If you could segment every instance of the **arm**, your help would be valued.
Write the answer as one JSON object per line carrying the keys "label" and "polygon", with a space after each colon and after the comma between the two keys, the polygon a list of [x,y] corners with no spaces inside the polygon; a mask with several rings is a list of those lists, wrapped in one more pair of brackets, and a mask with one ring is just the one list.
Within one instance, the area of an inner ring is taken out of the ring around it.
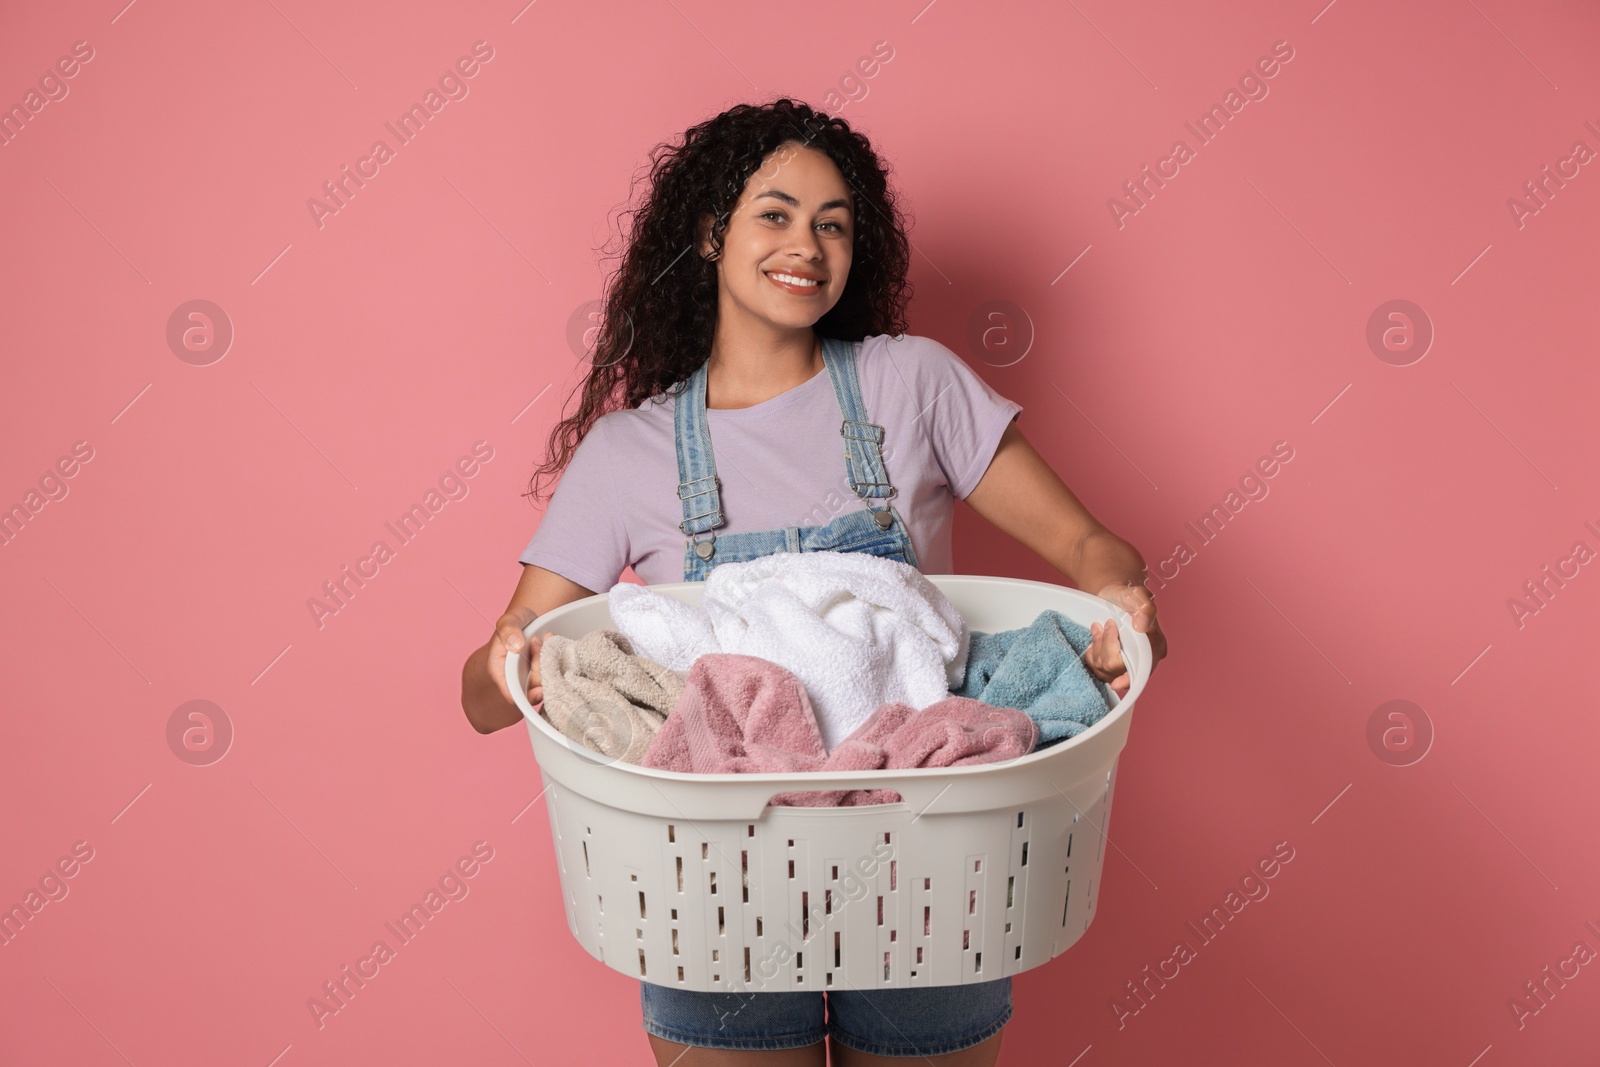
{"label": "arm", "polygon": [[1093,592],[1114,583],[1142,584],[1145,572],[1141,555],[1094,518],[1023,435],[1016,422],[1009,424],[982,479],[965,500],[978,514],[1046,560],[1080,589]]}
{"label": "arm", "polygon": [[[477,732],[486,734],[517,723],[524,718],[506,687],[504,672],[507,653],[520,655],[527,644],[521,630],[531,620],[567,603],[593,595],[592,591],[556,573],[534,565],[524,565],[522,575],[506,610],[495,624],[495,632],[486,644],[473,651],[464,664],[462,675],[462,707]],[[537,689],[530,694],[530,703],[538,703],[539,695]],[[535,638],[533,654],[537,655],[539,641]]]}
{"label": "arm", "polygon": [[[1032,446],[1014,421],[1007,427],[983,477],[965,499],[976,512],[1047,561],[1078,588],[1119,604],[1134,615],[1134,627],[1149,636],[1154,662],[1166,655],[1166,641],[1156,622],[1154,598],[1144,585],[1146,569],[1139,551],[1095,519]],[[1120,677],[1119,693],[1128,687],[1114,627],[1091,625],[1094,645],[1085,659],[1106,682]]]}

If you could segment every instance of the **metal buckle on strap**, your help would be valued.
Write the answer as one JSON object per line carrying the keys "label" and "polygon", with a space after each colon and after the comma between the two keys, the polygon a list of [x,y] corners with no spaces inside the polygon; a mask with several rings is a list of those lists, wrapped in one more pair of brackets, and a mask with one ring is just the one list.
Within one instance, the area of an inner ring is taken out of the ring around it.
{"label": "metal buckle on strap", "polygon": [[[859,440],[881,445],[885,435],[884,428],[880,425],[862,421],[846,419],[841,424],[841,436],[848,440]],[[867,428],[870,432],[865,436],[854,434],[846,431],[851,425]]]}
{"label": "metal buckle on strap", "polygon": [[[694,496],[718,494],[719,480],[714,473],[699,479],[695,479],[679,484],[678,493],[680,500],[686,500]],[[688,523],[711,516],[716,516],[718,521],[712,525],[720,525],[723,520],[718,496],[717,506],[706,512],[691,515],[679,522],[678,527],[682,533],[689,536],[689,531],[685,528]],[[705,488],[697,489],[692,488],[710,482]]]}
{"label": "metal buckle on strap", "polygon": [[719,507],[707,512],[690,516],[677,524],[681,532],[692,538],[693,536],[686,528],[687,524],[701,518],[705,518],[709,516],[717,516],[718,522],[713,524],[713,529],[716,525],[720,525],[722,520],[722,514]]}
{"label": "metal buckle on strap", "polygon": [[[865,497],[870,495],[874,499],[889,499],[898,495],[898,489],[890,482],[859,482],[851,481],[851,488],[857,495]],[[867,494],[863,490],[880,487],[887,487],[890,491],[884,494]]]}
{"label": "metal buckle on strap", "polygon": [[[678,492],[680,500],[692,496],[711,492],[719,488],[719,479],[713,474],[701,478],[679,483]],[[686,492],[691,487],[707,482],[711,483],[709,487],[704,489],[696,489]]]}

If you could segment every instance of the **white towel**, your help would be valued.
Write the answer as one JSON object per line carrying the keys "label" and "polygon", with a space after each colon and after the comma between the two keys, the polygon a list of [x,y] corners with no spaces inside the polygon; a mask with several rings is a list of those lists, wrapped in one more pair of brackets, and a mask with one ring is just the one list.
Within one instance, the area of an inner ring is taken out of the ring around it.
{"label": "white towel", "polygon": [[969,638],[966,622],[938,589],[913,566],[867,553],[831,552],[779,552],[745,562],[718,565],[706,579],[700,609],[631,583],[617,583],[608,597],[613,623],[633,644],[637,654],[684,672],[704,652],[717,651],[759,656],[787,668],[801,680],[813,705],[826,749],[831,750],[885,702],[904,702],[919,710],[943,699],[964,680]]}
{"label": "white towel", "polygon": [[608,591],[608,608],[617,629],[633,643],[635,653],[685,675],[698,655],[720,651],[708,617],[704,610],[634,583],[618,582]]}

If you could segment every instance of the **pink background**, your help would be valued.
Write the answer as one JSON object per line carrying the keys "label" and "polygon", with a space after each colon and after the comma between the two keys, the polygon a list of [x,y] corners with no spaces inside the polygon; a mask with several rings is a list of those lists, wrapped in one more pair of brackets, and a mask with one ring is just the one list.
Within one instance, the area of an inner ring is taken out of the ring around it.
{"label": "pink background", "polygon": [[[588,957],[567,932],[537,770],[522,726],[480,737],[459,709],[459,667],[505,605],[538,514],[520,494],[582,366],[568,324],[601,290],[600,245],[650,147],[725,107],[783,92],[838,109],[881,147],[915,220],[911,332],[940,338],[1025,409],[1020,425],[1092,511],[1168,576],[1158,596],[1172,651],[1140,705],[1120,771],[1098,918],[1075,949],[1018,978],[1001,1063],[1552,1065],[1600,1039],[1600,966],[1586,965],[1535,1002],[1524,988],[1600,937],[1595,704],[1600,566],[1582,566],[1519,623],[1509,603],[1582,542],[1600,550],[1594,302],[1600,174],[1588,164],[1519,224],[1507,202],[1583,142],[1600,150],[1599,16],[1574,4],[1184,3],[749,5],[743,3],[241,4],[11,4],[0,39],[0,104],[18,103],[82,39],[94,55],[0,152],[4,199],[0,507],[19,503],[79,440],[94,454],[0,551],[6,617],[0,904],[10,909],[82,840],[94,855],[0,952],[0,1060],[22,1064],[649,1063],[635,983]],[[306,1005],[477,841],[494,852],[426,932],[320,1028]],[[306,205],[480,39],[494,50],[456,99],[320,229]],[[306,604],[481,440],[494,457],[341,611],[317,624]],[[1270,887],[1141,1008],[1127,989],[1282,840],[1295,850]],[[1060,579],[962,505],[956,531],[958,571]],[[168,347],[167,320],[190,299],[214,301],[236,331],[223,359],[195,366]],[[191,699],[215,703],[235,733],[221,761],[191,766],[168,744],[168,721]],[[1294,55],[1207,145],[1186,129],[1282,40]],[[1436,333],[1430,349],[1377,357],[1367,321],[1395,298],[1418,305]],[[1282,440],[1294,455],[1208,544],[1190,528]],[[1182,137],[1196,156],[1119,227],[1107,202]],[[1388,700],[1412,701],[1432,747],[1369,742],[1368,721]],[[894,54],[865,79],[850,73],[883,40]]]}

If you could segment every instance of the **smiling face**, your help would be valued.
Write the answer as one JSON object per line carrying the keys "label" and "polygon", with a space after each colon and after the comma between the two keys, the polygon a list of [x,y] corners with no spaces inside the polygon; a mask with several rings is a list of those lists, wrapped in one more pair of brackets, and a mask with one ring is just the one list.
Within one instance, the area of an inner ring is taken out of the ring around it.
{"label": "smiling face", "polygon": [[[737,204],[731,209],[719,259],[719,316],[749,316],[781,328],[809,328],[837,303],[844,290],[852,260],[854,236],[853,195],[833,161],[822,151],[790,142],[773,151],[750,178]],[[701,256],[711,251],[710,243],[702,239]]]}

